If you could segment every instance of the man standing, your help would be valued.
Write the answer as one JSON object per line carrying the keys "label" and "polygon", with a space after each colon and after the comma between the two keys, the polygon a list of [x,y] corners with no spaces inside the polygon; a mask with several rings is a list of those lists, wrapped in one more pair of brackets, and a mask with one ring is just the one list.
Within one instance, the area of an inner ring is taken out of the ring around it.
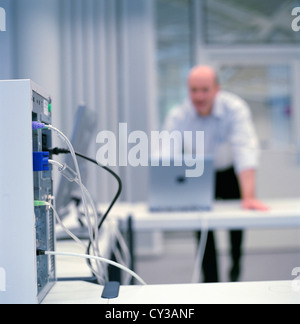
{"label": "man standing", "polygon": [[[256,171],[258,164],[258,143],[249,107],[241,98],[228,92],[221,91],[216,73],[211,66],[197,66],[191,70],[188,80],[189,98],[184,104],[171,112],[166,120],[164,128],[170,132],[176,130],[183,131],[204,131],[205,141],[204,153],[214,157],[216,172],[216,199],[241,199],[243,209],[268,210],[265,205],[255,198],[255,185]],[[203,263],[204,282],[219,282],[216,252],[213,232],[209,232]],[[240,270],[241,248],[243,235],[242,231],[230,231],[231,253],[233,263],[230,272],[230,281],[238,281]],[[184,147],[185,153],[192,153],[196,151],[192,143],[189,147]],[[201,234],[198,233],[198,240]]]}

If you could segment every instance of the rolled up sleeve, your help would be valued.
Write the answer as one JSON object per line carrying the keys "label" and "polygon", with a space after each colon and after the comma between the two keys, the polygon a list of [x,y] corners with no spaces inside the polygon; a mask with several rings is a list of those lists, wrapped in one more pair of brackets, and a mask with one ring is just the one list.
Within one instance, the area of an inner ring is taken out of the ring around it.
{"label": "rolled up sleeve", "polygon": [[234,109],[231,120],[232,125],[231,129],[230,140],[232,146],[233,156],[235,171],[238,173],[248,169],[257,169],[259,162],[259,147],[258,140],[255,129],[250,110],[246,103],[244,104],[239,103],[238,109]]}

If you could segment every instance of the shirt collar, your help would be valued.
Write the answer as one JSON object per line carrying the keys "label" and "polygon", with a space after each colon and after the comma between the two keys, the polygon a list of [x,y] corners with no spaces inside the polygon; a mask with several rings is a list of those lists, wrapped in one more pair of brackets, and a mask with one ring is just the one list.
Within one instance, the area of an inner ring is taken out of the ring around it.
{"label": "shirt collar", "polygon": [[213,107],[211,115],[215,117],[219,117],[219,118],[223,115],[224,111],[224,108],[221,102],[220,97],[220,93],[219,91],[215,98]]}

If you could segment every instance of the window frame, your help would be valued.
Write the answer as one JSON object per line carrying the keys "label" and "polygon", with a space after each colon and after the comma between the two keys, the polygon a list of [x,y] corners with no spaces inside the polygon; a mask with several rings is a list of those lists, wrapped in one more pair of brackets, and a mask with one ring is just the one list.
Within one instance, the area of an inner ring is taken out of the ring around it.
{"label": "window frame", "polygon": [[[220,44],[209,44],[205,42],[204,35],[204,30],[205,26],[203,17],[205,13],[205,5],[203,0],[192,0],[192,11],[194,15],[192,19],[193,25],[191,33],[192,35],[193,65],[204,64],[210,65],[217,69],[222,65],[228,65],[232,64],[249,66],[254,65],[278,64],[291,66],[292,75],[291,76],[291,83],[292,87],[291,92],[291,104],[293,108],[292,127],[292,139],[293,143],[292,147],[296,147],[298,158],[300,164],[300,126],[300,94],[299,90],[300,84],[300,44],[270,44],[266,45],[262,44],[232,44],[228,45]],[[291,147],[285,147],[288,149]]]}

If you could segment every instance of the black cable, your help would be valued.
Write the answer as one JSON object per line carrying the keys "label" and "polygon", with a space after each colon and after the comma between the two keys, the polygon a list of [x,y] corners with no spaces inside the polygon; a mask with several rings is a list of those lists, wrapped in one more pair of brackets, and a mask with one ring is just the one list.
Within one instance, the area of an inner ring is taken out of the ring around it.
{"label": "black cable", "polygon": [[[118,175],[113,171],[109,168],[100,164],[95,160],[88,157],[78,152],[75,152],[75,155],[88,161],[95,164],[110,173],[110,174],[114,176],[118,183],[118,190],[115,196],[104,215],[102,217],[100,222],[98,226],[98,230],[99,232],[101,228],[109,213],[121,194],[122,190],[122,181]],[[49,150],[50,153],[55,155],[64,154],[68,154],[72,153],[67,149],[55,148]],[[90,254],[90,250],[92,243],[91,239],[90,238],[86,254]],[[87,260],[88,263],[91,267],[91,261]]]}
{"label": "black cable", "polygon": [[[107,167],[100,164],[95,160],[88,157],[78,152],[75,152],[75,155],[88,161],[97,165],[105,170],[115,177],[118,183],[118,190],[115,196],[107,210],[103,216],[98,226],[98,230],[100,230],[102,226],[110,211],[121,194],[122,190],[122,181],[120,178],[114,171]],[[72,153],[67,149],[55,148],[49,150],[52,154],[56,155],[63,154],[68,154]]]}
{"label": "black cable", "polygon": [[[95,160],[85,156],[80,153],[76,152],[75,151],[76,156],[80,157],[95,164],[99,166],[108,172],[115,177],[115,178],[118,182],[118,189],[117,193],[111,203],[106,212],[103,216],[98,226],[98,230],[100,230],[102,226],[110,211],[121,194],[122,190],[122,182],[119,176],[113,171],[109,168],[100,164]],[[67,152],[70,153],[70,152],[71,151]]]}

